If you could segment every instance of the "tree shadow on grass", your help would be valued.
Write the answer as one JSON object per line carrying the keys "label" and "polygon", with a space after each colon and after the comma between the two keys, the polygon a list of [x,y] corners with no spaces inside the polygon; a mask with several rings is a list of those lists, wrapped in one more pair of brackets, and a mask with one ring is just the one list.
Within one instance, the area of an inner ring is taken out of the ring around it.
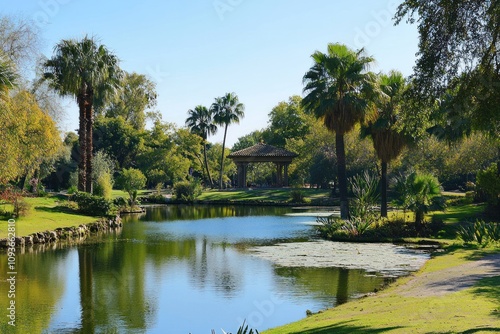
{"label": "tree shadow on grass", "polygon": [[494,328],[485,327],[481,328],[477,328],[469,330],[462,332],[463,334],[472,333],[479,333],[477,332],[485,333],[500,332],[500,328]]}
{"label": "tree shadow on grass", "polygon": [[41,206],[37,206],[36,205],[35,210],[39,211],[55,213],[63,213],[70,214],[81,215],[81,213],[74,209],[70,208],[66,206],[59,206],[51,207]]}
{"label": "tree shadow on grass", "polygon": [[[480,280],[475,286],[473,293],[481,297],[494,300],[496,303],[500,304],[500,276],[494,276],[496,277],[485,278]],[[495,317],[500,318],[500,308],[495,309],[497,310],[492,311],[491,315]],[[498,331],[500,331],[498,327]]]}
{"label": "tree shadow on grass", "polygon": [[372,334],[388,332],[389,331],[404,328],[400,326],[387,327],[383,328],[372,328],[365,326],[360,326],[349,324],[353,321],[346,321],[342,322],[328,326],[313,329],[303,330],[305,331],[290,332],[290,334],[330,334],[334,333],[339,334],[347,333],[345,334],[356,333],[365,333]]}

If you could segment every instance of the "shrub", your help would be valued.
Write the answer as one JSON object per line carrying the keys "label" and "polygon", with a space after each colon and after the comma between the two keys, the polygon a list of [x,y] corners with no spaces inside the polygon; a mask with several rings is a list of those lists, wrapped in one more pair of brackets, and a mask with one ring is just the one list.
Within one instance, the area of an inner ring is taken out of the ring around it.
{"label": "shrub", "polygon": [[7,187],[0,195],[0,199],[6,202],[11,204],[13,207],[13,211],[12,213],[14,217],[26,216],[29,212],[31,208],[29,204],[25,201],[23,197],[24,193],[20,190],[12,187]]}
{"label": "shrub", "polygon": [[487,195],[488,201],[490,205],[494,206],[498,205],[500,196],[500,175],[498,175],[498,171],[497,164],[492,163],[488,168],[477,173],[477,187],[481,190]]}
{"label": "shrub", "polygon": [[77,186],[72,185],[72,186],[69,187],[67,191],[67,193],[71,195],[76,193],[77,192],[78,192]]}
{"label": "shrub", "polygon": [[491,240],[495,242],[499,242],[500,240],[500,223],[490,222],[492,223],[487,224],[486,227],[487,232],[488,236]]}
{"label": "shrub", "polygon": [[116,207],[112,201],[98,196],[94,196],[88,193],[82,192],[77,192],[71,196],[71,200],[77,203],[78,207],[78,210],[82,213],[94,216],[110,216],[116,214]]}
{"label": "shrub", "polygon": [[498,241],[500,230],[497,223],[486,223],[482,220],[478,220],[473,224],[468,223],[468,224],[464,226],[460,226],[458,232],[458,236],[466,243],[470,243],[475,242],[481,245],[484,245],[488,243],[489,239],[493,241]]}
{"label": "shrub", "polygon": [[95,196],[98,196],[103,197],[107,199],[111,199],[112,195],[112,191],[113,183],[111,174],[107,173],[102,173],[98,178],[95,185],[94,190],[93,192]]}
{"label": "shrub", "polygon": [[202,193],[202,188],[200,183],[197,179],[192,181],[185,181],[177,182],[174,186],[174,195],[177,200],[188,201],[192,201]]}
{"label": "shrub", "polygon": [[306,200],[303,191],[296,189],[298,190],[292,190],[290,193],[290,202],[295,203],[306,203]]}

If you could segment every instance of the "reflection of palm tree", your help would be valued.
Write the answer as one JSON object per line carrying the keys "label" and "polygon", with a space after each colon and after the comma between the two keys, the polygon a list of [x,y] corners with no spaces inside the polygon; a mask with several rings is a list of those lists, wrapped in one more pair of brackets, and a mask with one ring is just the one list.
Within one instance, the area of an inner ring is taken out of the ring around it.
{"label": "reflection of palm tree", "polygon": [[336,305],[340,305],[346,303],[348,300],[349,294],[348,290],[349,286],[349,270],[345,268],[340,268],[339,271],[338,282],[337,287],[336,298],[337,302]]}
{"label": "reflection of palm tree", "polygon": [[85,247],[78,247],[79,265],[80,292],[81,314],[81,333],[95,333],[95,317],[93,297],[93,268],[91,251]]}
{"label": "reflection of palm tree", "polygon": [[191,132],[200,136],[203,140],[204,163],[208,178],[211,186],[213,187],[213,182],[208,165],[207,153],[206,152],[207,139],[209,135],[214,135],[217,131],[217,126],[213,123],[212,118],[212,112],[203,106],[199,105],[192,110],[188,110],[189,117],[186,120],[186,124],[189,128]]}
{"label": "reflection of palm tree", "polygon": [[315,63],[304,76],[303,80],[305,84],[304,92],[307,94],[302,101],[305,110],[312,113],[318,118],[322,119],[328,130],[335,132],[339,190],[340,194],[341,214],[342,219],[347,219],[349,210],[348,202],[346,164],[344,141],[344,135],[354,129],[355,125],[363,120],[368,108],[368,101],[362,93],[371,81],[372,75],[365,72],[369,64],[373,62],[373,58],[364,56],[362,49],[356,52],[341,44],[329,44],[327,55],[318,51],[311,55]]}

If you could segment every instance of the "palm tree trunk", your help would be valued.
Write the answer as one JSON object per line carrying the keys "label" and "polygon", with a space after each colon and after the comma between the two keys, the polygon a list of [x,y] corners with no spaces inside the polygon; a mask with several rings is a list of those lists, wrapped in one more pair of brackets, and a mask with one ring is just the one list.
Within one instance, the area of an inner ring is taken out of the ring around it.
{"label": "palm tree trunk", "polygon": [[87,127],[86,136],[87,134],[86,141],[86,151],[87,149],[86,158],[86,192],[92,193],[92,168],[93,146],[93,115],[92,104],[93,94],[89,93],[87,96],[86,111],[86,129]]}
{"label": "palm tree trunk", "polygon": [[210,172],[208,164],[208,162],[206,150],[206,141],[204,141],[203,148],[204,158],[204,162],[205,168],[207,172],[207,174],[210,184],[211,188],[213,188],[213,181]]}
{"label": "palm tree trunk", "polygon": [[223,140],[222,150],[221,159],[220,171],[219,182],[219,186],[221,190],[223,186],[222,177],[223,179],[224,161],[225,145],[228,123],[226,123],[225,128]]}
{"label": "palm tree trunk", "polygon": [[381,163],[381,180],[380,184],[381,190],[381,217],[387,217],[387,210],[388,212],[387,205],[387,162],[383,161]]}
{"label": "palm tree trunk", "polygon": [[86,190],[86,161],[87,149],[86,147],[87,143],[86,139],[87,135],[86,133],[87,129],[86,120],[86,112],[84,95],[82,94],[78,97],[79,113],[79,128],[78,132],[79,140],[79,149],[78,172],[78,190],[85,192]]}
{"label": "palm tree trunk", "polygon": [[341,219],[345,220],[349,218],[349,211],[348,198],[347,187],[346,164],[344,138],[344,134],[336,134],[336,152],[337,158],[338,178],[340,197],[340,203]]}

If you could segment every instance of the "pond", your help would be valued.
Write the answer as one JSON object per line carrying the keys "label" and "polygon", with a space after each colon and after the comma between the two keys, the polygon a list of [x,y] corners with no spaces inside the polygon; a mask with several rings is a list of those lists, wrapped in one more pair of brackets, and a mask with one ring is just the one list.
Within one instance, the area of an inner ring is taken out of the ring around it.
{"label": "pond", "polygon": [[[211,329],[234,332],[244,321],[260,331],[304,318],[307,310],[314,312],[334,306],[378,289],[393,277],[418,269],[428,258],[428,254],[392,245],[372,245],[333,243],[315,240],[312,226],[315,222],[314,214],[296,214],[289,208],[230,206],[163,206],[149,208],[143,216],[124,216],[124,227],[119,231],[92,238],[80,245],[41,252],[32,251],[17,255],[16,307],[17,333],[32,333],[210,333]],[[7,283],[0,286],[1,309],[6,310]],[[2,333],[13,332],[2,320],[0,327]],[[0,267],[7,268],[6,256],[1,256]],[[0,275],[1,282],[6,282],[6,270],[1,270]]]}

